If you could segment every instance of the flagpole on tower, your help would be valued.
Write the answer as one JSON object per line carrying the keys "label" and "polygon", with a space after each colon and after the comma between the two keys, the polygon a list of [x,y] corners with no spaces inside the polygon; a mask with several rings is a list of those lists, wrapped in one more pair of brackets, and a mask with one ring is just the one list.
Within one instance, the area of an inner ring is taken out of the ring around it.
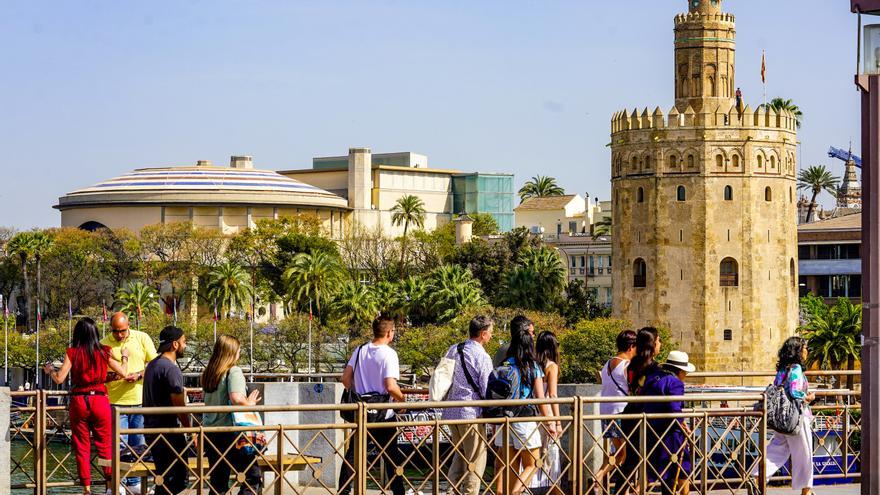
{"label": "flagpole on tower", "polygon": [[766,109],[767,104],[766,89],[766,63],[765,52],[766,51],[762,50],[761,74],[763,92],[763,105]]}

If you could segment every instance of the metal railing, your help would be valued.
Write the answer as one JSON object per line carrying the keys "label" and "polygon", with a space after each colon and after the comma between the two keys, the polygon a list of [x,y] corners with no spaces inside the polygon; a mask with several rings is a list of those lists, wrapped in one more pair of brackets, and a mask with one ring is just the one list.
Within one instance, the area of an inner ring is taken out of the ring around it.
{"label": "metal railing", "polygon": [[[336,405],[263,406],[248,408],[189,406],[183,409],[199,424],[202,413],[254,410],[265,416],[267,427],[196,427],[163,431],[152,429],[124,430],[116,427],[113,440],[118,446],[120,435],[137,432],[153,435],[150,446],[167,445],[165,435],[185,433],[192,435],[181,451],[197,461],[187,468],[188,486],[198,493],[212,494],[208,481],[214,469],[207,461],[207,452],[233,437],[247,446],[255,443],[249,432],[262,431],[269,445],[248,462],[261,473],[266,493],[338,493],[338,470],[348,464],[355,474],[342,487],[368,488],[391,487],[388,466],[392,473],[403,472],[405,487],[416,493],[462,492],[448,474],[456,457],[462,458],[462,436],[454,437],[454,428],[463,429],[486,446],[488,465],[480,481],[481,493],[496,493],[520,477],[519,471],[504,468],[516,461],[505,447],[523,441],[520,423],[536,422],[541,441],[539,464],[554,444],[560,460],[560,474],[550,482],[564,493],[609,493],[617,483],[631,483],[641,494],[658,487],[657,474],[668,474],[669,468],[658,467],[650,459],[661,454],[658,440],[671,435],[671,416],[651,414],[629,416],[597,414],[598,404],[622,398],[579,397],[562,399],[494,404],[558,404],[560,417],[459,420],[443,419],[442,411],[453,407],[485,405],[489,402],[443,403],[409,402],[405,404],[344,406]],[[748,468],[760,464],[768,437],[764,416],[752,410],[751,404],[761,400],[761,394],[698,393],[678,398],[625,398],[633,402],[661,403],[680,398],[692,407],[675,416],[691,433],[684,438],[692,469],[682,479],[704,493],[708,489],[732,492],[743,489]],[[76,485],[76,467],[69,448],[70,430],[64,391],[12,392],[10,437],[13,445],[10,471],[13,493],[42,495]],[[861,408],[855,391],[817,389],[813,438],[816,479],[859,480]],[[123,451],[110,461],[93,459],[93,480],[101,480],[100,466],[111,463],[117,479],[136,475],[155,483],[157,473],[146,452]],[[630,427],[624,443],[637,454],[637,465],[614,465],[617,457],[608,438],[610,421],[628,419]],[[370,423],[365,420],[370,411],[401,407],[408,409],[392,422]],[[561,432],[557,440],[548,438],[547,423],[558,420]],[[157,414],[175,414],[181,410],[167,409],[135,410]],[[808,372],[809,376],[858,374],[854,372]],[[339,411],[354,412],[352,421],[339,420]],[[785,481],[790,478],[785,470],[768,481]],[[224,448],[220,460],[231,464],[228,448]],[[745,372],[750,376],[771,376],[773,372]],[[346,446],[354,443],[350,460],[345,460]],[[239,477],[235,484],[248,484],[248,479]],[[703,373],[706,377],[731,376],[722,374]],[[127,410],[116,409],[117,417]]]}

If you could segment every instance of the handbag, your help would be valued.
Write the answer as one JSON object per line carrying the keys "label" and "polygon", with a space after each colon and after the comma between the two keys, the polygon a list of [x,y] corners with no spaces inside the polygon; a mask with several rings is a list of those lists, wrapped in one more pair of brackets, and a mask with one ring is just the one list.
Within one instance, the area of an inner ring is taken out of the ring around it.
{"label": "handbag", "polygon": [[[247,454],[252,455],[264,451],[267,445],[267,439],[263,431],[245,431],[238,436],[236,441],[235,448],[241,450]],[[233,426],[256,427],[261,427],[263,424],[260,414],[254,411],[246,411],[244,412],[235,412],[231,413]],[[227,383],[227,392],[228,390],[228,372],[224,379]]]}
{"label": "handbag", "polygon": [[[359,395],[354,389],[354,380],[351,389],[346,388],[343,391],[340,403],[345,404],[370,403],[386,403],[390,402],[390,393],[369,392]],[[379,422],[385,420],[387,415],[388,410],[367,410],[367,422]],[[341,411],[339,416],[346,422],[351,423],[355,421],[355,411],[351,410]],[[356,349],[355,360],[352,373],[356,373],[360,355],[363,344]]]}

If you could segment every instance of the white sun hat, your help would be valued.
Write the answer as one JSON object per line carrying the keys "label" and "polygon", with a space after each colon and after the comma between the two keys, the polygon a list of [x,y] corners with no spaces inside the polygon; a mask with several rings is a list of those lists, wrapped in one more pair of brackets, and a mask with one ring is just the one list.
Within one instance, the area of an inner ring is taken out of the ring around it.
{"label": "white sun hat", "polygon": [[671,366],[685,371],[689,373],[695,372],[696,368],[693,364],[689,362],[689,355],[685,352],[676,350],[670,352],[665,363],[665,365]]}

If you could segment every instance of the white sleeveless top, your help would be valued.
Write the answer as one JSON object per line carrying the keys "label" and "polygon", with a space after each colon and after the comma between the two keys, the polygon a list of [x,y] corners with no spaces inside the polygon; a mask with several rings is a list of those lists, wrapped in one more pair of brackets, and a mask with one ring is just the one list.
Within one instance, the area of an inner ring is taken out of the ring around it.
{"label": "white sleeveless top", "polygon": [[[621,360],[614,369],[609,372],[609,367],[611,360],[609,360],[601,370],[601,396],[606,397],[620,397],[628,395],[628,384],[626,376],[627,369],[629,364],[629,360]],[[599,403],[600,414],[620,414],[626,406],[627,402],[618,402],[614,403]]]}

